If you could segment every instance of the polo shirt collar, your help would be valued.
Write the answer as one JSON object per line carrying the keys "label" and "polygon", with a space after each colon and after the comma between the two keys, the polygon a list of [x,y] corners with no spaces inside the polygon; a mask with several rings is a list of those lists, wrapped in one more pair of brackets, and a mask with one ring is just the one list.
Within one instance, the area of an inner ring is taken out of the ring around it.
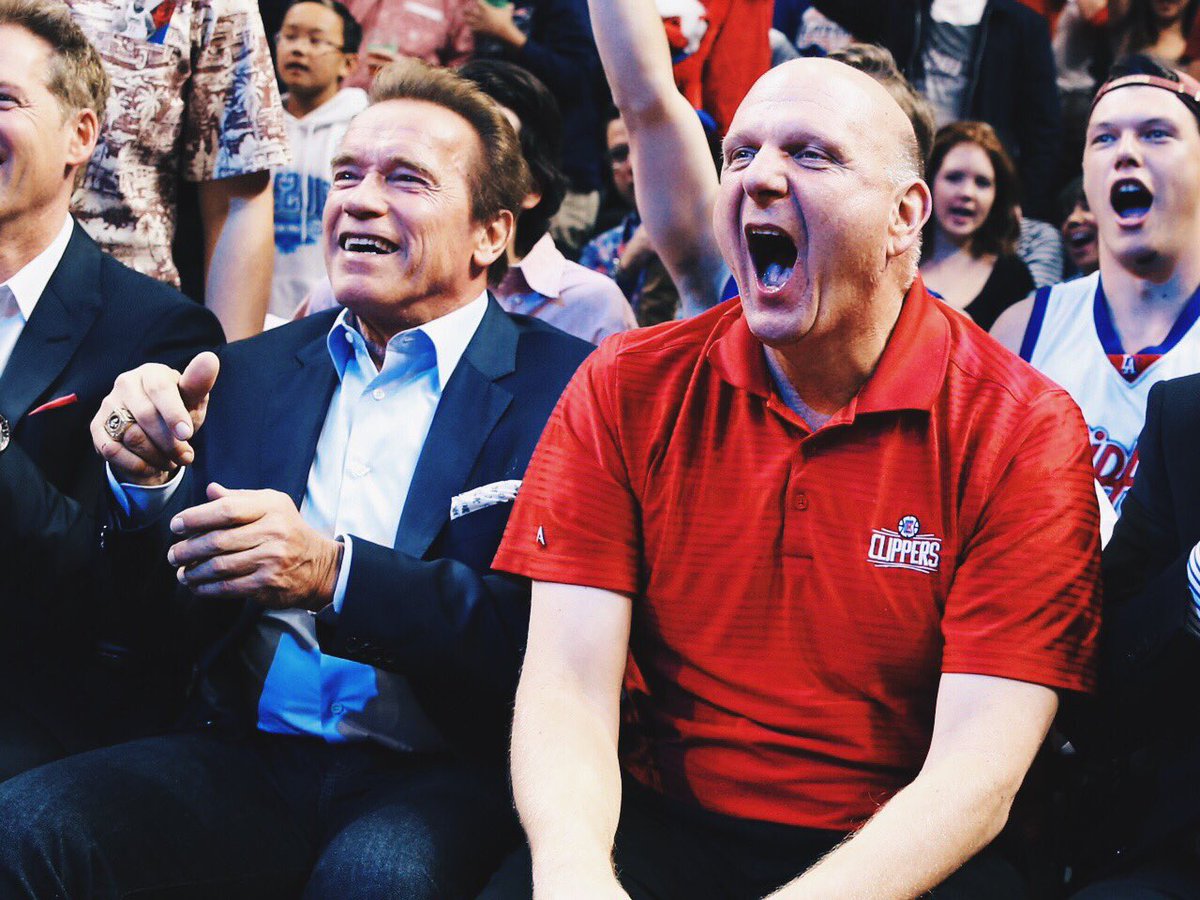
{"label": "polo shirt collar", "polygon": [[[858,414],[905,410],[931,410],[943,383],[949,360],[950,344],[949,324],[918,276],[904,299],[899,316],[875,370],[857,395],[834,420],[844,421]],[[763,353],[763,346],[749,330],[741,305],[737,303],[723,317],[732,320],[721,335],[712,342],[707,355],[718,374],[731,385],[763,397],[770,397],[774,391]]]}

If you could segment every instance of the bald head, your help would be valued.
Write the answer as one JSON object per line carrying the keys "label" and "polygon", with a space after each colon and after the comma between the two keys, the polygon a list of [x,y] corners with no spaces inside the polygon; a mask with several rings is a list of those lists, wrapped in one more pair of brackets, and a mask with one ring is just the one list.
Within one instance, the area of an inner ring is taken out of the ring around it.
{"label": "bald head", "polygon": [[888,169],[895,183],[921,177],[921,156],[912,122],[890,92],[870,75],[834,59],[805,58],[787,62],[768,71],[752,86],[735,115],[731,131],[736,129],[739,117],[752,116],[760,104],[814,103],[843,111],[849,127],[890,162]]}
{"label": "bald head", "polygon": [[921,229],[931,210],[930,192],[921,178],[916,138],[910,121],[888,91],[868,75],[837,61],[808,59],[787,63],[768,72],[752,87],[735,114],[724,143],[721,182],[714,207],[714,233],[739,287],[752,332],[770,347],[794,343],[809,334],[850,335],[877,327],[895,311],[897,301],[915,278]]}

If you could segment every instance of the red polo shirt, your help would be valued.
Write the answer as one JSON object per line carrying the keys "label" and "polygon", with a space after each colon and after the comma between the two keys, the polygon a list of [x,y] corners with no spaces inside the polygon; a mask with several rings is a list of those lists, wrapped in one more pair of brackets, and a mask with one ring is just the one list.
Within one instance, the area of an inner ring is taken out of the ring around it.
{"label": "red polo shirt", "polygon": [[605,342],[579,370],[552,416],[527,473],[495,565],[537,580],[600,587],[633,596],[632,661],[622,748],[626,770],[650,786],[725,814],[817,828],[852,830],[916,775],[928,750],[940,673],[978,673],[1075,690],[1091,688],[1098,627],[1098,521],[1086,426],[1069,396],[970,323],[929,296],[919,281],[909,294],[877,369],[852,402],[813,433],[774,392],[760,343],[751,335],[736,299],[692,320],[618,336]]}

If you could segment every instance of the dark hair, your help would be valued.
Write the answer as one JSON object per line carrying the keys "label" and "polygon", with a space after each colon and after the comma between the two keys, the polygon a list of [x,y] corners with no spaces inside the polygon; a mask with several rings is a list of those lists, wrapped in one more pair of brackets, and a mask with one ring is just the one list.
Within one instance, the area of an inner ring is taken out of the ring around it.
{"label": "dark hair", "polygon": [[[1124,17],[1113,26],[1112,30],[1115,49],[1121,53],[1138,53],[1155,44],[1162,34],[1150,0],[1131,0],[1128,11]],[[1185,35],[1197,12],[1198,0],[1191,0],[1183,9],[1181,20]]]}
{"label": "dark hair", "polygon": [[[994,169],[995,193],[992,207],[984,221],[971,237],[970,252],[975,256],[991,253],[1005,255],[1014,253],[1019,234],[1020,222],[1018,203],[1020,193],[1019,182],[1014,165],[993,128],[984,122],[963,121],[944,126],[936,133],[929,162],[929,183],[933,185],[949,151],[960,144],[970,143],[979,146],[987,155]],[[936,217],[932,216],[925,228],[925,247],[932,248]]]}
{"label": "dark hair", "polygon": [[[1113,65],[1107,78],[1098,90],[1103,90],[1104,86],[1118,79],[1131,75],[1146,75],[1158,77],[1176,83],[1180,82],[1179,74],[1174,70],[1163,65],[1154,58],[1144,54],[1133,54],[1123,58]],[[1181,93],[1176,95],[1197,121],[1198,128],[1200,128],[1200,102],[1188,94]]]}
{"label": "dark hair", "polygon": [[829,58],[839,61],[867,74],[882,85],[896,101],[912,124],[920,157],[917,174],[923,174],[932,150],[936,121],[932,106],[927,99],[918,92],[900,71],[891,52],[880,45],[855,42],[829,54]]}
{"label": "dark hair", "polygon": [[563,129],[561,113],[554,97],[541,81],[522,67],[501,60],[479,59],[467,63],[458,69],[458,74],[475,84],[496,102],[512,111],[520,123],[519,136],[522,153],[530,170],[534,188],[542,197],[536,206],[520,214],[514,248],[518,256],[524,256],[549,229],[550,221],[559,210],[567,188],[567,180],[561,169],[563,150]]}
{"label": "dark hair", "polygon": [[82,30],[75,22],[65,4],[40,0],[0,0],[0,25],[11,25],[22,28],[51,46],[50,65],[44,82],[65,113],[91,108],[103,127],[110,83],[99,55]]}
{"label": "dark hair", "polygon": [[357,53],[360,48],[363,34],[361,26],[347,7],[337,0],[294,0],[289,4],[288,9],[303,3],[314,3],[331,10],[341,19],[343,31],[342,51],[346,53]]}
{"label": "dark hair", "polygon": [[1083,189],[1082,178],[1077,176],[1065,185],[1056,197],[1057,225],[1061,226],[1070,216],[1074,209],[1082,201],[1087,206],[1086,196]]}
{"label": "dark hair", "polygon": [[473,218],[479,223],[491,222],[503,209],[519,215],[522,202],[529,192],[530,176],[514,130],[496,103],[479,89],[476,84],[446,69],[432,67],[416,59],[404,58],[388,64],[379,71],[371,88],[370,97],[373,104],[396,100],[421,101],[442,107],[465,119],[480,139],[480,164],[472,168],[468,178]]}

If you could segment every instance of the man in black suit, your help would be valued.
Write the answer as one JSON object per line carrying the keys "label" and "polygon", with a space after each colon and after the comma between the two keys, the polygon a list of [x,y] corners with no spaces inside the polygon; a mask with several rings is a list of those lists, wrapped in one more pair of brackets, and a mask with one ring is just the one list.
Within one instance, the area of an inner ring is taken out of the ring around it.
{"label": "man in black suit", "polygon": [[519,146],[501,111],[469,82],[411,61],[385,68],[375,83],[372,106],[352,123],[333,162],[333,186],[324,213],[326,261],[334,294],[344,306],[228,347],[220,355],[201,354],[182,372],[145,365],[120,377],[91,426],[98,451],[107,459],[119,512],[106,547],[117,575],[153,570],[150,579],[178,579],[188,590],[145,590],[135,574],[128,574],[134,596],[151,598],[138,612],[141,622],[159,622],[158,634],[187,637],[197,646],[193,719],[198,727],[93,752],[40,768],[0,787],[0,895],[89,897],[187,889],[204,896],[471,897],[518,836],[505,779],[505,735],[528,622],[528,582],[490,571],[490,564],[521,476],[557,397],[590,346],[533,320],[508,316],[485,293],[488,266],[505,250],[529,178]]}
{"label": "man in black suit", "polygon": [[1196,841],[1200,828],[1200,717],[1195,706],[1195,686],[1200,684],[1200,459],[1200,374],[1158,383],[1149,393],[1145,426],[1138,443],[1140,461],[1136,480],[1103,557],[1105,589],[1100,702],[1076,742],[1089,759],[1108,760],[1081,792],[1081,842],[1099,879],[1076,896],[1087,900],[1200,897],[1200,858]]}
{"label": "man in black suit", "polygon": [[100,641],[97,616],[104,606],[91,584],[90,560],[97,530],[95,507],[105,477],[91,446],[87,423],[118,373],[152,359],[182,365],[198,351],[222,343],[215,317],[169,288],[136,273],[101,252],[67,213],[72,187],[95,146],[109,85],[99,58],[64,7],[25,0],[0,2],[0,218],[0,571],[4,572],[0,634],[0,779],[59,756],[118,737],[144,712],[126,651],[109,633]]}

